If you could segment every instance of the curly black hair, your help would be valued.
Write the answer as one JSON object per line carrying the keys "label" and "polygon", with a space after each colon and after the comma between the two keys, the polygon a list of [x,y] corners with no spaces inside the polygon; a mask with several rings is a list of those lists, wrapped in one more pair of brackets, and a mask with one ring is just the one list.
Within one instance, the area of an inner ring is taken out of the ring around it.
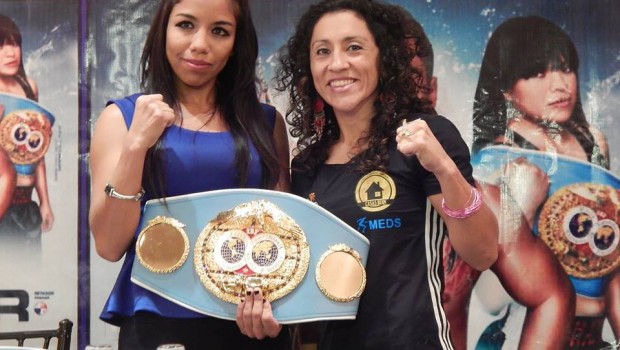
{"label": "curly black hair", "polygon": [[416,52],[416,47],[409,44],[412,33],[406,32],[401,11],[395,6],[369,0],[324,0],[309,7],[299,20],[293,35],[279,52],[279,63],[275,83],[276,89],[281,92],[287,91],[289,96],[289,106],[286,112],[286,119],[290,126],[291,136],[298,138],[297,147],[294,151],[298,163],[308,170],[313,170],[327,159],[329,149],[339,139],[340,131],[332,107],[326,104],[324,109],[326,121],[322,136],[318,137],[313,127],[314,121],[313,104],[318,95],[312,80],[310,65],[310,42],[315,25],[325,14],[344,11],[351,11],[365,21],[379,49],[379,72],[378,97],[374,103],[375,113],[367,134],[358,140],[358,144],[367,146],[363,152],[357,155],[361,171],[386,168],[389,161],[387,145],[394,136],[394,132],[400,122],[415,112],[431,113],[429,106],[417,97],[417,77],[420,73],[411,66],[411,62]]}

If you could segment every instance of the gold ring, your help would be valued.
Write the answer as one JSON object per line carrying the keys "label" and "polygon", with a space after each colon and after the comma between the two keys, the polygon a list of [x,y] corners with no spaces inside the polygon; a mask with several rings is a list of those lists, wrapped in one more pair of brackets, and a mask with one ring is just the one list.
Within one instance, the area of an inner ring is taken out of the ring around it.
{"label": "gold ring", "polygon": [[404,138],[408,137],[414,134],[409,130],[407,129],[401,133],[401,136]]}

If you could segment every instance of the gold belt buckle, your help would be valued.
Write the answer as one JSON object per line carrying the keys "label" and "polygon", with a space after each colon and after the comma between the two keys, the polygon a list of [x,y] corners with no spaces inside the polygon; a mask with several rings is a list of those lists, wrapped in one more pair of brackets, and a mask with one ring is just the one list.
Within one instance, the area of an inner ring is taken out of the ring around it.
{"label": "gold belt buckle", "polygon": [[198,237],[194,250],[194,267],[204,287],[217,297],[227,302],[238,303],[247,290],[260,287],[266,299],[273,301],[283,297],[295,289],[303,279],[308,269],[310,254],[310,250],[303,231],[296,222],[274,204],[263,199],[244,203],[227,211],[221,213],[207,224]]}
{"label": "gold belt buckle", "polygon": [[0,146],[5,150],[11,161],[15,164],[34,164],[44,156],[49,147],[52,135],[52,125],[49,119],[41,112],[32,109],[26,109],[12,111],[0,120]]}
{"label": "gold belt buckle", "polygon": [[550,248],[558,258],[564,269],[571,276],[588,279],[604,276],[620,266],[620,229],[618,225],[618,214],[620,206],[620,191],[611,186],[593,183],[577,183],[560,188],[548,198],[543,207],[539,216],[538,229],[541,238]]}

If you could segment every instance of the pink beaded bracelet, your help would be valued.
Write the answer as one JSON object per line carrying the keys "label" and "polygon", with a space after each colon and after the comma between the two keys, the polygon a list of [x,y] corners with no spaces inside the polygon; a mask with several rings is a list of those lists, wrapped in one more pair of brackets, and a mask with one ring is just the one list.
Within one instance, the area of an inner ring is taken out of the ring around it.
{"label": "pink beaded bracelet", "polygon": [[[447,207],[444,199],[442,199],[441,206],[445,214],[452,218],[459,219],[464,219],[470,217],[480,209],[482,205],[482,197],[479,191],[475,187],[471,187],[471,193],[470,198],[473,198],[470,204],[462,209],[457,210],[453,210]],[[468,201],[469,204],[469,198]]]}

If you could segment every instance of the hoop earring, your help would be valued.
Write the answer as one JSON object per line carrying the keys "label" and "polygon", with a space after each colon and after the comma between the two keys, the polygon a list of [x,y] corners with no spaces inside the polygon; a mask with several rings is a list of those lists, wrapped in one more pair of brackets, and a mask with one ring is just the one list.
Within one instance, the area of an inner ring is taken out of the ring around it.
{"label": "hoop earring", "polygon": [[313,110],[313,114],[314,118],[313,125],[314,130],[317,136],[317,139],[320,140],[322,136],[325,124],[325,119],[324,104],[323,100],[319,97],[317,97],[314,102]]}

